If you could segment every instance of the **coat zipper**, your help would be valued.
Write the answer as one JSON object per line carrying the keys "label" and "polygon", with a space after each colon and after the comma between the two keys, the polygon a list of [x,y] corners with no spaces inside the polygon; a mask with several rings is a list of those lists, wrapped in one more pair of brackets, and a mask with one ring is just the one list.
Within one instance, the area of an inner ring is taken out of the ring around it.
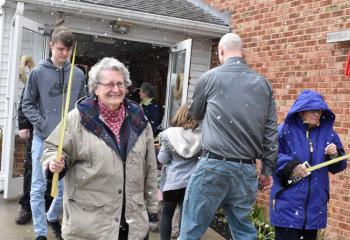
{"label": "coat zipper", "polygon": [[[303,229],[305,229],[307,221],[307,208],[310,196],[311,188],[311,176],[312,175],[308,176],[308,188],[307,197],[305,203],[304,209],[305,217],[303,227]],[[306,131],[306,137],[308,141],[309,145],[310,156],[309,159],[309,163],[311,166],[312,160],[313,146],[312,141],[310,137],[310,133],[308,129]]]}

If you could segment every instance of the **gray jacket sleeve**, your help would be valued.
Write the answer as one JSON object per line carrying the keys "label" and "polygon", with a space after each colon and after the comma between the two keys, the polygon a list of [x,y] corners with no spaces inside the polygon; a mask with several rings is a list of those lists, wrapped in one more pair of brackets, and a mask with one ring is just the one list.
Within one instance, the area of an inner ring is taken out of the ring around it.
{"label": "gray jacket sleeve", "polygon": [[38,87],[37,82],[37,75],[35,71],[35,70],[30,73],[30,74],[25,90],[23,94],[22,106],[22,110],[24,114],[35,128],[41,131],[45,121],[45,120],[41,113],[39,109],[39,100],[40,96]]}
{"label": "gray jacket sleeve", "polygon": [[266,121],[264,134],[263,145],[263,159],[262,157],[263,167],[262,174],[266,176],[271,176],[276,162],[278,151],[278,134],[276,116],[276,108],[275,101],[272,94],[272,90],[270,86],[269,85],[271,93],[271,98]]}
{"label": "gray jacket sleeve", "polygon": [[190,115],[195,119],[198,120],[203,120],[205,115],[207,103],[207,93],[205,87],[205,79],[206,73],[199,78],[199,82],[197,84],[195,88],[193,97],[193,101],[189,108]]}

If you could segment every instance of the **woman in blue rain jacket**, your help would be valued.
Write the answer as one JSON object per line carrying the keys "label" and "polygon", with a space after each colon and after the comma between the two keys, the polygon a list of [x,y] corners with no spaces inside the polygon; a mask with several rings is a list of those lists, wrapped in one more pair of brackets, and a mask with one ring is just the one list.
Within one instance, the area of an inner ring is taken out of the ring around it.
{"label": "woman in blue rain jacket", "polygon": [[341,161],[323,168],[313,171],[309,174],[306,170],[305,162],[313,166],[345,154],[342,144],[338,135],[333,128],[335,117],[334,113],[331,112],[323,98],[319,93],[309,90],[305,90],[297,98],[287,115],[285,121],[279,128],[279,152],[275,170],[273,174],[274,180],[270,195],[270,220],[276,231],[276,240],[285,240],[304,239],[311,240],[316,239],[318,229],[326,228],[327,219],[327,205],[329,198],[329,177],[328,172],[335,174],[345,169],[347,164],[346,160]]}

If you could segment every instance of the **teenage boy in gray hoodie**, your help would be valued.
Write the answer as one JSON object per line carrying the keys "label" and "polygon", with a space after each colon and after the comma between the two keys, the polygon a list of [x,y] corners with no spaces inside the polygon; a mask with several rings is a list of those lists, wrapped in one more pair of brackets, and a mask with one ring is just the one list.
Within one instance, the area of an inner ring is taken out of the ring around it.
{"label": "teenage boy in gray hoodie", "polygon": [[[74,39],[73,35],[69,29],[61,26],[56,28],[52,33],[50,45],[52,56],[50,59],[40,61],[39,65],[31,72],[27,85],[24,92],[22,107],[24,113],[34,127],[32,147],[32,172],[31,195],[31,206],[34,230],[37,240],[43,240],[47,239],[48,233],[47,220],[52,228],[55,236],[61,240],[61,226],[59,222],[59,217],[62,212],[62,205],[63,183],[62,178],[59,182],[59,189],[57,197],[54,200],[45,217],[45,204],[44,197],[47,184],[40,161],[44,147],[44,141],[48,136],[56,127],[61,119],[61,114],[67,93],[68,81],[71,65],[69,61],[71,54]],[[72,89],[70,101],[70,111],[74,106],[75,102],[80,98],[86,95],[84,83],[85,79],[83,72],[75,66],[72,82]]]}

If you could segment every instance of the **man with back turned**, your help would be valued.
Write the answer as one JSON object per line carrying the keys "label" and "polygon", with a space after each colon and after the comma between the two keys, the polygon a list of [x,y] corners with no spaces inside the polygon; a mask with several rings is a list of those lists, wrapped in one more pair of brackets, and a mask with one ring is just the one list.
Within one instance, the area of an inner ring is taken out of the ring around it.
{"label": "man with back turned", "polygon": [[189,181],[185,196],[180,237],[181,240],[189,240],[200,239],[208,227],[218,208],[222,206],[229,224],[231,233],[235,240],[257,240],[256,231],[248,216],[256,199],[258,187],[258,180],[256,168],[256,159],[261,159],[263,164],[262,171],[259,177],[259,182],[265,190],[272,185],[272,173],[277,155],[277,129],[275,103],[270,84],[265,78],[251,69],[243,58],[242,40],[237,34],[229,33],[221,38],[218,48],[219,61],[222,65],[210,70],[202,75],[195,89],[193,101],[189,109],[192,117],[198,120],[203,120],[202,141],[203,154]]}

